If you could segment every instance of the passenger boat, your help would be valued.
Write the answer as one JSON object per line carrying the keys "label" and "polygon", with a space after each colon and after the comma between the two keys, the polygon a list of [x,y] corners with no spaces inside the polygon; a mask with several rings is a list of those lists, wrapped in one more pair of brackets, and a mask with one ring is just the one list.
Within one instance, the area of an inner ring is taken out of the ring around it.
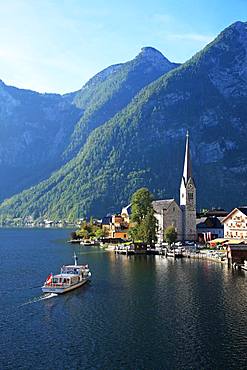
{"label": "passenger boat", "polygon": [[78,259],[75,253],[74,256],[74,265],[62,265],[60,274],[54,275],[50,274],[47,278],[43,286],[42,287],[42,291],[46,293],[56,293],[60,294],[77,288],[81,286],[86,283],[90,279],[91,275],[88,265],[78,265]]}

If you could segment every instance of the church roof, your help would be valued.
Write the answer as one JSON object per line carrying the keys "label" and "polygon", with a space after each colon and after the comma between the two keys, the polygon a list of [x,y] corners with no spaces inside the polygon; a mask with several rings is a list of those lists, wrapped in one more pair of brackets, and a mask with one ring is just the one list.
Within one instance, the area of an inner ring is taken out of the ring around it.
{"label": "church roof", "polygon": [[131,203],[125,207],[123,207],[121,213],[125,213],[129,215],[131,214],[132,208],[131,210],[132,204]]}
{"label": "church roof", "polygon": [[190,177],[191,179],[192,177],[192,167],[190,153],[189,136],[189,134],[187,130],[186,139],[186,143],[185,156],[184,163],[183,174],[183,178],[185,185],[186,185]]}
{"label": "church roof", "polygon": [[167,199],[163,200],[157,200],[152,202],[153,207],[156,213],[157,211],[157,213],[163,210],[167,210],[171,204],[171,203],[175,201],[175,199]]}

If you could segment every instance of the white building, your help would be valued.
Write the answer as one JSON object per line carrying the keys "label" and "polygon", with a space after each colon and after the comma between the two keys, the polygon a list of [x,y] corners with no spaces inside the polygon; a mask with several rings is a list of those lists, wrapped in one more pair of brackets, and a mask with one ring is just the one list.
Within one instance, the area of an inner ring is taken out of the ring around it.
{"label": "white building", "polygon": [[178,240],[196,240],[196,187],[192,175],[192,169],[190,153],[189,139],[189,135],[187,131],[186,140],[184,166],[180,189],[180,207],[174,199],[160,200],[154,201],[153,205],[155,212],[155,216],[158,222],[158,230],[157,234],[158,242],[160,243],[164,241],[164,231],[168,226],[173,225],[177,232]]}
{"label": "white building", "polygon": [[239,207],[234,209],[223,219],[224,229],[224,238],[229,239],[243,240],[247,240],[247,206],[242,206],[244,207]]}

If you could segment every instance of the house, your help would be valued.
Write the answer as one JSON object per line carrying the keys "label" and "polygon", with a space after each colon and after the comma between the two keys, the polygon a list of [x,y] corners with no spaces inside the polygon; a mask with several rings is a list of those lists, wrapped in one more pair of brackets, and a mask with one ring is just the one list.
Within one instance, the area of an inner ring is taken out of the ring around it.
{"label": "house", "polygon": [[247,260],[247,244],[242,242],[239,242],[239,244],[229,244],[227,250],[227,254],[228,262],[232,264],[238,264],[243,265],[245,260],[246,262]]}
{"label": "house", "polygon": [[122,208],[121,215],[125,222],[129,224],[130,223],[131,211],[131,204],[127,205],[126,207]]}
{"label": "house", "polygon": [[129,224],[123,216],[119,214],[115,214],[115,215],[104,217],[102,220],[102,228],[105,232],[106,233],[108,238],[128,240],[129,236],[128,234],[129,230]]}
{"label": "house", "polygon": [[218,217],[214,216],[208,216],[210,217],[206,217],[197,219],[197,238],[201,243],[205,242],[218,238],[223,238],[224,236],[224,227],[222,222],[223,218]]}
{"label": "house", "polygon": [[224,229],[224,238],[229,239],[243,240],[247,240],[247,206],[241,206],[243,207],[238,207],[234,209],[223,219]]}
{"label": "house", "polygon": [[102,223],[102,229],[108,237],[109,233],[110,235],[111,226],[112,216],[105,216],[104,218],[103,216]]}
{"label": "house", "polygon": [[111,233],[112,234],[111,237],[115,238],[119,238],[127,240],[129,236],[128,234],[129,228],[129,224],[123,216],[119,214],[117,214],[112,216]]}

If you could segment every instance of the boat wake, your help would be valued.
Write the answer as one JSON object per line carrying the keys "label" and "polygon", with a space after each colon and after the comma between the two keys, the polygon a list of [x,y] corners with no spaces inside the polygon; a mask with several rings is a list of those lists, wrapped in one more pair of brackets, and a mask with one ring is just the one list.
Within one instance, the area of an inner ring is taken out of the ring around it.
{"label": "boat wake", "polygon": [[26,305],[31,304],[42,301],[43,300],[49,299],[54,297],[58,295],[59,294],[53,293],[46,293],[48,294],[44,294],[38,297],[36,297],[27,302],[22,304],[21,306],[25,306]]}

